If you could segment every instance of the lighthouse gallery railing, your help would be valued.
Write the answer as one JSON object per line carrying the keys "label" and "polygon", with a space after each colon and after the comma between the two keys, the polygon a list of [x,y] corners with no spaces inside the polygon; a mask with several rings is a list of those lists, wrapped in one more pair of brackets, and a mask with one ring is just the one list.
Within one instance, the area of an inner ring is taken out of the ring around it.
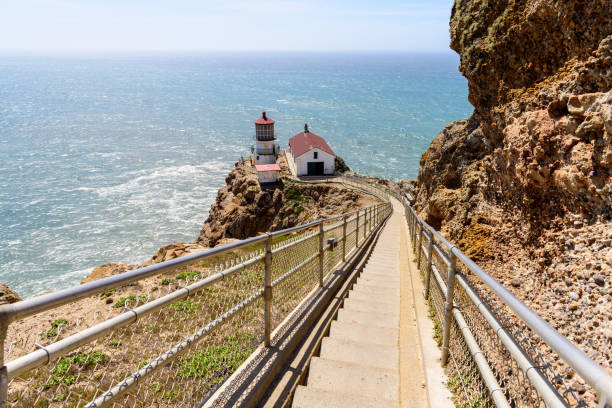
{"label": "lighthouse gallery railing", "polygon": [[0,406],[22,407],[71,406],[87,407],[118,406],[140,407],[163,406],[195,406],[222,383],[262,343],[274,346],[271,334],[300,303],[327,280],[334,268],[355,251],[382,223],[391,211],[390,204],[381,197],[380,203],[335,217],[314,221],[304,225],[274,232],[148,266],[12,304],[0,305],[0,337],[3,341],[0,377]]}

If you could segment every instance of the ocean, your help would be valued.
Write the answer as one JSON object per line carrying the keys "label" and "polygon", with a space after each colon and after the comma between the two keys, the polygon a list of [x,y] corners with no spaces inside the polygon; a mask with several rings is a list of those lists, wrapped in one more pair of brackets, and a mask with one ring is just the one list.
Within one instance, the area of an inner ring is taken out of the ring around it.
{"label": "ocean", "polygon": [[0,56],[0,279],[24,297],[77,284],[96,266],[111,262],[136,264],[148,260],[160,246],[176,241],[194,241],[226,176],[238,159],[248,156],[254,132],[253,122],[265,110],[274,121],[278,142],[282,147],[308,123],[310,130],[326,139],[332,148],[355,172],[397,180],[417,177],[419,159],[433,138],[448,122],[469,116],[473,110],[467,101],[467,81],[458,73],[459,58],[451,52],[444,54],[379,53],[266,53],[171,55]]}

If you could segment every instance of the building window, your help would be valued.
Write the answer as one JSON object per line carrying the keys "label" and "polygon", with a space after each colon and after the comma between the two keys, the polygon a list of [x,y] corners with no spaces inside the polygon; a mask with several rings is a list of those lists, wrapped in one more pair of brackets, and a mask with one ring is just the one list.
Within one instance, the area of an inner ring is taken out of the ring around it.
{"label": "building window", "polygon": [[259,156],[256,156],[256,160],[259,160]]}
{"label": "building window", "polygon": [[318,159],[318,152],[315,151],[314,154],[314,159]]}

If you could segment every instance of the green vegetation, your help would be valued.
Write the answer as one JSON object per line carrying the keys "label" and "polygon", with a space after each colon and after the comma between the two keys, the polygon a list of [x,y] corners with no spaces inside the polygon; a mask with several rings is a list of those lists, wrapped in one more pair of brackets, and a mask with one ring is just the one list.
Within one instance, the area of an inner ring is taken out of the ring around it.
{"label": "green vegetation", "polygon": [[116,294],[117,289],[115,287],[114,289],[110,289],[103,292],[99,294],[99,297],[103,299],[112,296],[115,292]]}
{"label": "green vegetation", "polygon": [[440,325],[436,322],[434,322],[434,335],[433,337],[436,341],[438,346],[440,347],[442,344],[442,338]]}
{"label": "green vegetation", "polygon": [[109,346],[114,347],[118,347],[122,345],[122,342],[117,340],[112,340],[109,342]]}
{"label": "green vegetation", "polygon": [[169,305],[164,307],[166,309],[173,309],[178,312],[186,313],[191,314],[195,312],[196,308],[199,308],[200,305],[191,301],[187,300],[179,300]]}
{"label": "green vegetation", "polygon": [[53,338],[57,336],[59,327],[67,324],[68,323],[67,319],[63,318],[61,318],[51,322],[51,329],[46,332],[47,339],[48,338]]}
{"label": "green vegetation", "polygon": [[295,208],[294,206],[293,212],[297,215],[298,215],[305,209],[301,206],[296,206]]}
{"label": "green vegetation", "polygon": [[201,274],[197,272],[191,271],[186,271],[179,273],[176,277],[176,279],[181,279],[194,280],[199,279],[201,278]]}
{"label": "green vegetation", "polygon": [[304,200],[304,198],[300,190],[294,187],[291,187],[286,190],[284,195],[285,199],[297,202],[300,202]]}
{"label": "green vegetation", "polygon": [[147,296],[144,295],[138,296],[134,294],[126,297],[121,297],[119,301],[115,303],[114,307],[117,308],[123,307],[127,304],[125,303],[127,302],[134,305],[141,304],[143,304],[147,302]]}
{"label": "green vegetation", "polygon": [[485,405],[485,402],[483,398],[475,398],[461,404],[456,404],[456,408],[479,408]]}
{"label": "green vegetation", "polygon": [[169,285],[172,281],[172,279],[171,279],[166,278],[161,281],[161,285]]}
{"label": "green vegetation", "polygon": [[250,354],[254,347],[255,337],[249,333],[241,332],[224,338],[223,344],[212,346],[203,351],[198,351],[190,353],[183,357],[179,357],[179,370],[176,376],[180,379],[187,378],[203,378],[206,380],[211,380],[213,384],[221,383],[225,377],[225,374],[234,372],[240,365]]}
{"label": "green vegetation", "polygon": [[103,364],[108,360],[108,355],[96,350],[88,354],[80,353],[63,358],[59,361],[51,372],[53,376],[47,382],[44,387],[47,388],[57,385],[61,383],[68,386],[74,384],[77,378],[75,371],[85,369],[99,364]]}

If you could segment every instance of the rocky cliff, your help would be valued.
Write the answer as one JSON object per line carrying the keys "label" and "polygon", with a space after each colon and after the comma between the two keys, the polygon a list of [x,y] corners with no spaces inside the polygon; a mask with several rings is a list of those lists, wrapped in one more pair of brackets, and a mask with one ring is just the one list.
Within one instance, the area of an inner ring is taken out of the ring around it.
{"label": "rocky cliff", "polygon": [[[372,199],[353,190],[334,184],[301,184],[285,179],[282,182],[263,187],[258,183],[255,169],[248,163],[237,163],[235,168],[226,178],[226,185],[218,191],[216,202],[212,205],[207,219],[196,242],[202,245],[213,247],[223,238],[243,239],[268,231],[274,231],[291,227],[321,218],[333,216],[370,204]],[[285,159],[281,158],[279,162],[284,174],[288,174]]]}
{"label": "rocky cliff", "polygon": [[468,80],[470,101],[475,108],[472,117],[447,125],[423,155],[417,185],[416,208],[429,223],[454,241],[488,271],[601,364],[612,368],[612,91],[612,1],[511,0],[492,2],[455,0],[450,24],[451,46],[461,57],[460,70]]}

